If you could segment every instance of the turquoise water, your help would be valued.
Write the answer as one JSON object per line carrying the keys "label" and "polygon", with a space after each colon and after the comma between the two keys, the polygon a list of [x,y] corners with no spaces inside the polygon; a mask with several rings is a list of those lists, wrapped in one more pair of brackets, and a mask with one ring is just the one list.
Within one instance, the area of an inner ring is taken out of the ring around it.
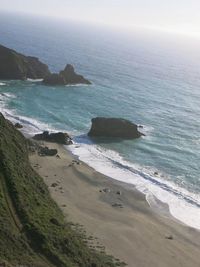
{"label": "turquoise water", "polygon": [[[200,154],[200,64],[199,41],[152,34],[124,33],[72,23],[51,21],[39,19],[1,15],[0,20],[0,43],[26,54],[36,56],[49,65],[52,71],[59,71],[68,63],[73,64],[77,71],[93,82],[92,86],[74,86],[52,87],[44,86],[38,81],[0,81],[0,108],[10,120],[23,122],[26,133],[33,134],[42,130],[66,130],[74,137],[75,145],[71,147],[71,151],[93,167],[115,179],[134,184],[138,189],[146,194],[148,202],[152,203],[154,196],[169,204],[170,210],[175,217],[192,226],[200,228],[200,179],[199,175],[200,167],[199,162]],[[92,117],[103,116],[122,117],[144,126],[145,137],[132,141],[110,142],[105,141],[96,143],[88,138],[86,134],[89,130]],[[155,177],[154,171],[158,171],[159,175]]]}

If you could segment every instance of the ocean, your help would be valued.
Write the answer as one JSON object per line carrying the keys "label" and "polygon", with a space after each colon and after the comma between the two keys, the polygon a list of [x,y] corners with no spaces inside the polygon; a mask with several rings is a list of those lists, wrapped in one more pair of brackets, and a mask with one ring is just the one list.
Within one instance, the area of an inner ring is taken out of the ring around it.
{"label": "ocean", "polygon": [[[187,225],[200,229],[200,107],[200,65],[199,40],[169,34],[135,31],[131,32],[72,22],[51,20],[46,18],[29,17],[2,13],[0,17],[0,43],[21,53],[38,57],[49,66],[51,71],[59,71],[64,68],[67,63],[73,64],[76,71],[92,81],[92,85],[86,86],[81,85],[73,86],[44,86],[38,80],[16,81],[0,81],[0,111],[9,119],[23,124],[25,134],[33,135],[44,130],[55,131],[59,130],[66,131],[71,134],[75,144],[67,148],[81,160],[87,163],[98,171],[105,174],[114,179],[135,185],[137,189],[145,194],[148,202],[153,205],[155,197],[169,205],[169,210],[173,216]],[[146,136],[136,140],[124,140],[118,141],[105,139],[97,141],[91,140],[87,135],[91,125],[91,119],[98,116],[125,118],[143,126],[142,130]],[[153,174],[158,171],[158,175]]]}

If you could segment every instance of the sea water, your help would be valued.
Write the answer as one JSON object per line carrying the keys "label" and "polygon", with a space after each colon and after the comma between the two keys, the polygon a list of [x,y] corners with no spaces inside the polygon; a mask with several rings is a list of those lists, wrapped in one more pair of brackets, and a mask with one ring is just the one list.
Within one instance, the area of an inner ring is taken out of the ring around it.
{"label": "sea water", "polygon": [[[68,148],[82,160],[101,172],[117,180],[135,185],[137,189],[144,193],[150,205],[155,197],[168,204],[170,211],[174,217],[189,225],[200,229],[200,107],[200,64],[199,41],[180,37],[139,31],[125,32],[64,21],[51,21],[47,19],[1,14],[0,19],[0,43],[25,54],[39,57],[43,62],[47,63],[52,71],[59,71],[64,68],[67,63],[73,64],[77,72],[82,74],[93,83],[89,86],[43,86],[40,80],[14,81],[0,81],[0,109],[12,122],[19,122],[23,124],[25,133],[32,135],[45,130],[55,131],[60,130],[69,132],[73,136],[74,144]],[[123,140],[119,141],[103,139],[97,141],[88,138],[87,134],[91,125],[91,119],[98,116],[125,118],[143,126],[142,130],[146,136],[136,140]]]}

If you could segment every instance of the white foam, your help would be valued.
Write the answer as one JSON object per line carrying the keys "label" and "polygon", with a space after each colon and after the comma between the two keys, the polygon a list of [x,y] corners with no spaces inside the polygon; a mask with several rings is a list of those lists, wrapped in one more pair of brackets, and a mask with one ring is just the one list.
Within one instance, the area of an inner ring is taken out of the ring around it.
{"label": "white foam", "polygon": [[7,83],[0,82],[0,86],[5,86],[6,84]]}
{"label": "white foam", "polygon": [[154,177],[154,170],[150,171],[134,164],[124,161],[120,155],[114,151],[108,150],[103,149],[97,145],[93,144],[80,144],[76,143],[68,147],[67,147],[71,152],[79,157],[83,161],[92,167],[97,171],[103,173],[103,174],[119,181],[134,185],[138,190],[146,195],[147,200],[151,206],[152,194],[161,201],[169,205],[169,209],[171,214],[176,218],[186,224],[190,226],[195,228],[200,229],[200,196],[190,192],[183,188],[178,187],[177,185],[172,182],[159,177]]}
{"label": "white foam", "polygon": [[32,82],[42,82],[44,80],[42,79],[33,79],[27,78],[27,81]]}
{"label": "white foam", "polygon": [[64,86],[66,87],[87,87],[92,85],[90,84],[83,84],[79,83],[81,84],[68,84]]}
{"label": "white foam", "polygon": [[4,92],[6,93],[1,93],[2,97],[3,95],[4,97],[9,99],[10,98],[16,98],[16,96],[15,95],[11,93],[8,93]]}

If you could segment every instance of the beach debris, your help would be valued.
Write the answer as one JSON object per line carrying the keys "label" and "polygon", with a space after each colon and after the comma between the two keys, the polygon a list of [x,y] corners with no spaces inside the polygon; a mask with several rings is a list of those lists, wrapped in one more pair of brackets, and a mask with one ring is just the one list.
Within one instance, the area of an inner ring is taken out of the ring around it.
{"label": "beach debris", "polygon": [[35,163],[34,168],[40,168],[42,167],[38,164],[36,164]]}
{"label": "beach debris", "polygon": [[66,207],[66,204],[63,204],[62,207]]}
{"label": "beach debris", "polygon": [[111,205],[113,206],[111,207],[116,207],[123,208],[123,205],[120,203],[115,203]]}
{"label": "beach debris", "polygon": [[61,158],[57,153],[56,158],[60,159]]}
{"label": "beach debris", "polygon": [[58,185],[58,183],[53,183],[52,182],[51,187],[57,187]]}
{"label": "beach debris", "polygon": [[77,160],[72,160],[72,164],[82,165],[81,164],[81,162]]}
{"label": "beach debris", "polygon": [[102,188],[102,192],[106,193],[110,193],[112,191],[108,188],[104,188],[103,190]]}
{"label": "beach debris", "polygon": [[166,234],[165,239],[172,240],[174,239],[172,235],[167,235]]}

